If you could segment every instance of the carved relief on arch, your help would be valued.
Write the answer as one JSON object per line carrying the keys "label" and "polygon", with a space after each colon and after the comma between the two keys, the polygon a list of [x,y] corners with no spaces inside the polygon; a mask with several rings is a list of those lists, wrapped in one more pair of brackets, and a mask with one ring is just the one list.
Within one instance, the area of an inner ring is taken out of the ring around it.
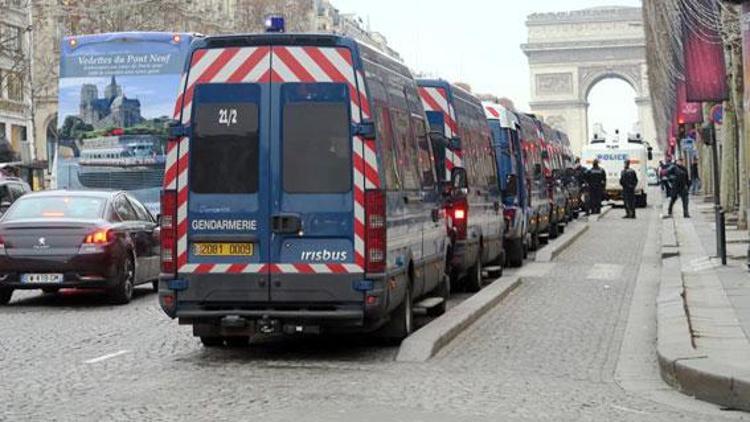
{"label": "carved relief on arch", "polygon": [[566,120],[564,116],[558,115],[548,115],[550,116],[545,116],[544,121],[550,126],[563,132],[567,132]]}
{"label": "carved relief on arch", "polygon": [[593,85],[605,78],[611,77],[623,79],[631,85],[636,92],[636,96],[641,96],[643,91],[641,68],[640,64],[635,64],[631,65],[599,66],[593,66],[583,67],[579,69],[579,76],[580,98],[584,100],[588,94]]}

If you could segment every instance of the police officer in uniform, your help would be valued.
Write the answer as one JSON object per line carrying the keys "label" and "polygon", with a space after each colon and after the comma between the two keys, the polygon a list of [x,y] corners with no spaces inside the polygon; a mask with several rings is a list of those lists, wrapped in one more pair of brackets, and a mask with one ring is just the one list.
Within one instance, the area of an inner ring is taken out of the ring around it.
{"label": "police officer in uniform", "polygon": [[601,214],[601,204],[604,194],[604,190],[606,186],[606,172],[600,168],[598,159],[593,160],[592,168],[587,171],[587,183],[589,187],[589,209],[592,214]]}
{"label": "police officer in uniform", "polygon": [[671,218],[672,215],[673,207],[678,198],[681,198],[684,218],[690,218],[688,209],[689,193],[689,187],[690,183],[687,169],[684,165],[684,161],[682,159],[678,159],[676,163],[671,166],[668,171],[668,176],[671,186],[671,199],[669,205],[668,214]]}
{"label": "police officer in uniform", "polygon": [[635,219],[635,189],[637,186],[638,180],[636,172],[630,166],[630,160],[624,160],[624,168],[621,173],[620,184],[622,187],[623,197],[626,213],[626,215],[622,218],[630,218]]}

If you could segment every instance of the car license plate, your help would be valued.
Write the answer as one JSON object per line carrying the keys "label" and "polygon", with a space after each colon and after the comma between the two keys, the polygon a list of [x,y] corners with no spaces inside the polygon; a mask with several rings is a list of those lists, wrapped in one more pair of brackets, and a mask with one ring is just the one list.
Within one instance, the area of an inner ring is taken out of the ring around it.
{"label": "car license plate", "polygon": [[207,243],[197,243],[193,244],[194,256],[252,256],[254,251],[254,247],[253,243],[224,243],[211,242]]}
{"label": "car license plate", "polygon": [[34,284],[53,283],[59,283],[63,282],[64,278],[63,274],[57,273],[42,273],[40,274],[23,274],[21,280],[24,283]]}

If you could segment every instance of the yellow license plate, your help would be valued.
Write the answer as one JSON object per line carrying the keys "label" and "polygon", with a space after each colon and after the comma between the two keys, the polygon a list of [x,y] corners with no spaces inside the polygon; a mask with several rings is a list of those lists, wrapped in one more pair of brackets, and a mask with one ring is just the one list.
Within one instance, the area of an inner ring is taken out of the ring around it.
{"label": "yellow license plate", "polygon": [[208,243],[197,243],[193,244],[193,251],[195,256],[252,256],[254,251],[254,245],[251,243],[223,243],[212,242]]}

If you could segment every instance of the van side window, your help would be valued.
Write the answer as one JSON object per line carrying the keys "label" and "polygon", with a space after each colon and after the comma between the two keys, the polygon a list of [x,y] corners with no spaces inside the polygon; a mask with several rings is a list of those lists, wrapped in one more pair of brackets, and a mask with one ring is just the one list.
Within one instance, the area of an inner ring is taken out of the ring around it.
{"label": "van side window", "polygon": [[[194,103],[193,134],[191,141],[190,177],[189,181],[192,192],[204,194],[225,193],[242,194],[258,192],[259,128],[259,113],[257,104],[249,101],[250,97],[259,95],[259,87],[248,84],[232,87],[227,84],[207,84],[197,86]],[[228,102],[207,102],[202,98],[218,98],[226,98]]]}
{"label": "van side window", "polygon": [[403,188],[407,190],[415,190],[419,189],[419,184],[416,161],[417,157],[416,143],[412,136],[409,120],[409,115],[407,111],[393,108],[391,111],[392,122],[398,154],[398,166]]}
{"label": "van side window", "polygon": [[380,141],[380,153],[385,172],[386,190],[400,190],[400,185],[398,171],[396,164],[397,159],[395,146],[393,142],[393,138],[391,126],[390,115],[386,105],[375,101],[375,119],[377,136]]}
{"label": "van side window", "polygon": [[352,185],[352,144],[350,132],[349,100],[346,86],[342,84],[287,84],[282,88],[283,108],[282,120],[283,184],[284,190],[289,193],[339,193],[350,192]]}
{"label": "van side window", "polygon": [[419,175],[422,188],[431,188],[435,186],[435,176],[433,170],[432,156],[430,146],[430,140],[425,121],[418,115],[412,114],[410,120],[417,144],[417,162],[419,171]]}

